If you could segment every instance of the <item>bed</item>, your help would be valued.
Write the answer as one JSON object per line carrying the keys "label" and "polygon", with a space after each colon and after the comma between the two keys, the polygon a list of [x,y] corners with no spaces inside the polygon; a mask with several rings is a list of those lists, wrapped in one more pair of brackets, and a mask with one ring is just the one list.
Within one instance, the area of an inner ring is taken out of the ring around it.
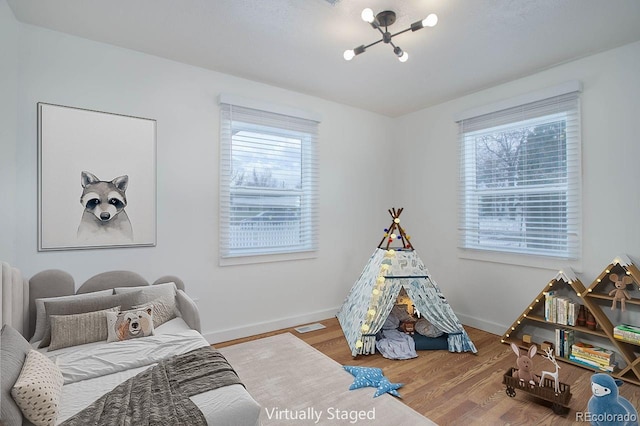
{"label": "bed", "polygon": [[[0,399],[2,407],[2,422],[7,425],[32,424],[21,416],[22,421],[16,420],[15,402],[11,396],[11,389],[29,351],[33,349],[50,360],[59,368],[63,382],[59,400],[56,424],[62,424],[122,383],[139,374],[176,357],[208,349],[209,344],[200,333],[200,320],[197,306],[185,292],[184,283],[176,276],[163,276],[151,284],[138,274],[127,271],[112,271],[99,274],[88,280],[75,291],[74,279],[67,273],[59,270],[43,271],[27,280],[23,278],[18,270],[3,262],[1,279],[2,283],[1,301],[3,329],[0,348],[2,352],[2,393]],[[111,342],[100,340],[88,343],[75,344],[81,332],[74,330],[70,334],[64,325],[78,324],[67,320],[86,319],[84,314],[76,314],[77,305],[95,304],[109,295],[123,301],[134,297],[139,301],[145,298],[157,301],[158,294],[165,294],[173,288],[175,304],[174,314],[153,329],[153,334],[147,337]],[[188,397],[201,412],[208,425],[258,425],[261,408],[241,384],[229,384]],[[42,324],[43,309],[49,312],[49,336]],[[59,315],[70,309],[71,314]]]}

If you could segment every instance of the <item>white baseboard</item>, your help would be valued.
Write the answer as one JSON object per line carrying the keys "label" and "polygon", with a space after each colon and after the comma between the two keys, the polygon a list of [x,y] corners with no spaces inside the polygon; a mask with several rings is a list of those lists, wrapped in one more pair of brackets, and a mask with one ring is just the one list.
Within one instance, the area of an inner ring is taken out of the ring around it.
{"label": "white baseboard", "polygon": [[467,325],[499,336],[502,336],[506,330],[507,330],[508,326],[496,323],[479,318],[456,313],[457,317],[463,325]]}
{"label": "white baseboard", "polygon": [[[282,318],[271,321],[256,323],[228,329],[202,333],[208,342],[213,344],[255,335],[315,322],[334,317],[341,307],[336,307],[301,315]],[[504,333],[508,326],[503,325],[475,317],[456,313],[457,317],[463,325],[467,325],[500,336]]]}
{"label": "white baseboard", "polygon": [[298,316],[287,317],[265,322],[251,324],[234,328],[203,333],[203,335],[209,343],[213,344],[273,331],[281,329],[305,324],[334,317],[338,311],[340,307],[335,307]]}

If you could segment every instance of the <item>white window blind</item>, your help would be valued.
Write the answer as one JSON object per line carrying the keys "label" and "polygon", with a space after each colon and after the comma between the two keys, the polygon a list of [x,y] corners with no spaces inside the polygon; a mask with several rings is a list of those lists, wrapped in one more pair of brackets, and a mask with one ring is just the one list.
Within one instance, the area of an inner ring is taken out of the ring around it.
{"label": "white window blind", "polygon": [[580,231],[581,225],[581,159],[579,91],[571,91],[498,111],[459,120],[460,173],[459,180],[459,243],[461,248],[546,256],[564,259],[578,259],[581,251]]}
{"label": "white window blind", "polygon": [[316,150],[318,127],[317,121],[225,103],[221,103],[220,184],[220,256],[224,258],[285,253],[307,252],[317,250],[318,206],[317,177],[318,173],[318,162]]}

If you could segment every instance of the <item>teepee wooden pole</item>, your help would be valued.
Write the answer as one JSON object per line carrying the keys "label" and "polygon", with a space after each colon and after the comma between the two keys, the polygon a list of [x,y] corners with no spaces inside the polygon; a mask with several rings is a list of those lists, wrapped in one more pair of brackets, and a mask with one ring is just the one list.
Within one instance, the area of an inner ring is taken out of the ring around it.
{"label": "teepee wooden pole", "polygon": [[[403,228],[399,224],[395,222],[395,219],[398,219],[402,212],[404,208],[400,208],[396,210],[396,208],[391,208],[393,209],[388,209],[389,214],[391,215],[392,219],[391,225],[387,228],[386,235],[382,239],[378,245],[378,248],[382,248],[383,245],[385,245],[385,249],[388,250],[393,241],[390,240],[390,236],[397,228],[402,244],[402,248],[408,248],[413,249],[413,247]],[[384,244],[386,239],[386,245]]]}

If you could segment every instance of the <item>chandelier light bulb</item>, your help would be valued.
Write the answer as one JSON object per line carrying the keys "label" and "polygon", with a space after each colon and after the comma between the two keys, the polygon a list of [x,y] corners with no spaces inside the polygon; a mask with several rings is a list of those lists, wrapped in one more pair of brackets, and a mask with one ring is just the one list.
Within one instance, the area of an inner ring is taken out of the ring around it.
{"label": "chandelier light bulb", "polygon": [[432,13],[433,14],[428,15],[422,22],[422,25],[425,27],[433,27],[437,24],[438,20],[438,19],[437,15]]}
{"label": "chandelier light bulb", "polygon": [[[394,52],[397,56],[400,62],[406,62],[408,58],[408,54],[402,50],[399,46],[397,46],[394,48]],[[394,237],[391,238],[395,238],[395,235]],[[394,235],[396,234],[391,234]]]}
{"label": "chandelier light bulb", "polygon": [[361,17],[365,22],[369,23],[373,23],[375,17],[372,9],[368,8],[366,8],[362,11],[361,16]]}
{"label": "chandelier light bulb", "polygon": [[344,59],[348,61],[352,60],[355,56],[355,54],[354,50],[348,49],[350,50],[345,50],[345,51],[343,55]]}

